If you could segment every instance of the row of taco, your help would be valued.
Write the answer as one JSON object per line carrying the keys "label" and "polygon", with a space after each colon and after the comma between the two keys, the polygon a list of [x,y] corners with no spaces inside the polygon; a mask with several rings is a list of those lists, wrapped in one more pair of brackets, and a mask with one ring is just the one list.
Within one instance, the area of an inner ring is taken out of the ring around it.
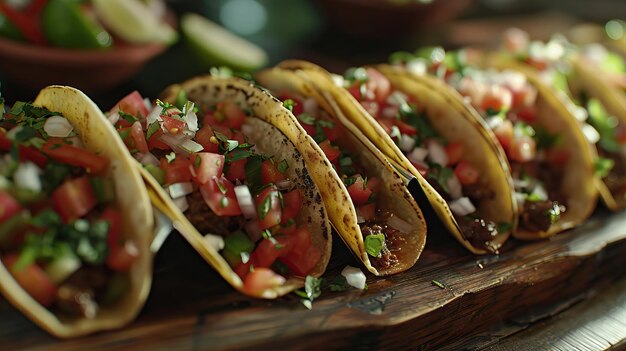
{"label": "row of taco", "polygon": [[306,61],[285,61],[254,76],[257,83],[218,74],[194,78],[167,88],[154,103],[133,92],[103,114],[87,96],[72,88],[53,85],[41,91],[34,103],[15,103],[0,120],[0,292],[46,331],[58,337],[70,337],[122,326],[135,317],[149,293],[155,229],[152,205],[169,217],[174,227],[222,277],[238,291],[254,297],[275,298],[301,287],[305,277],[323,275],[331,254],[332,227],[372,275],[391,275],[411,268],[418,259],[426,242],[426,220],[406,184],[416,179],[424,195],[449,232],[473,254],[497,253],[510,235],[527,240],[541,239],[581,224],[594,210],[599,193],[612,211],[624,208],[626,188],[626,106],[616,73],[603,73],[596,49],[593,58],[566,42],[532,43],[521,32],[512,31],[507,35],[506,50],[491,53],[468,50],[447,53],[437,48],[393,55],[390,64],[353,68],[340,77]]}

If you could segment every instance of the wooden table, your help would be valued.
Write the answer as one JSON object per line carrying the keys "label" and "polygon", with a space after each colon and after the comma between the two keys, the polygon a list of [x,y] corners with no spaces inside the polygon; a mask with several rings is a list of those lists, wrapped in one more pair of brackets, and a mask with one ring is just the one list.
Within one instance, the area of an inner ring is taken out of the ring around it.
{"label": "wooden table", "polygon": [[[584,349],[605,349],[626,337],[626,216],[600,210],[584,226],[549,240],[531,243],[509,242],[500,255],[478,257],[468,254],[445,233],[438,223],[431,224],[428,245],[417,265],[406,273],[384,278],[368,277],[368,289],[363,292],[353,289],[343,292],[324,292],[309,312],[294,295],[274,301],[258,301],[241,296],[224,284],[180,237],[172,235],[155,259],[154,284],[150,298],[138,320],[122,330],[98,334],[75,340],[57,341],[40,330],[0,299],[0,349],[75,350],[88,348],[94,350],[120,349],[124,350],[277,349],[474,349],[513,350],[572,349],[582,345]],[[326,277],[332,278],[347,264],[358,265],[339,240],[335,240],[333,259]],[[443,289],[435,285],[433,281],[443,283]]]}

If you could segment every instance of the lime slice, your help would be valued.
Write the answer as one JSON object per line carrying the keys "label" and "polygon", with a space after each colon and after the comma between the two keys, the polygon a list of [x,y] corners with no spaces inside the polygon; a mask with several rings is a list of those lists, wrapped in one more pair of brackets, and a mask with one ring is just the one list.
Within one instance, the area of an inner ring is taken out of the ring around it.
{"label": "lime slice", "polygon": [[86,49],[109,48],[112,44],[112,37],[100,25],[91,18],[82,13],[78,2],[71,0],[50,0],[43,10],[41,22],[43,31],[47,39],[51,45],[65,48]]}
{"label": "lime slice", "polygon": [[151,6],[139,0],[92,0],[97,14],[108,28],[115,34],[126,41],[137,44],[154,43],[172,44],[178,39],[178,35],[176,31],[159,17],[151,10]]}
{"label": "lime slice", "polygon": [[181,28],[185,37],[190,45],[207,65],[226,65],[238,70],[248,71],[257,69],[263,66],[267,63],[268,59],[266,52],[261,48],[250,42],[234,34],[215,23],[197,14],[189,13],[182,16],[181,21]]}

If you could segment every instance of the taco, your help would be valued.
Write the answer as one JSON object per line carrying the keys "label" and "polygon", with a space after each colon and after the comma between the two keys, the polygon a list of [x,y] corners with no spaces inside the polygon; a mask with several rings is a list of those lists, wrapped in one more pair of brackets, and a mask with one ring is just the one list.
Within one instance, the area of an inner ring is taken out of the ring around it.
{"label": "taco", "polygon": [[595,145],[599,158],[595,159],[596,175],[603,180],[597,183],[602,199],[608,208],[615,211],[626,207],[626,68],[623,58],[616,52],[611,51],[599,43],[592,43],[582,46],[574,45],[561,36],[555,36],[548,42],[530,41],[525,33],[516,29],[510,29],[505,34],[505,44],[502,50],[492,55],[491,61],[499,66],[508,67],[521,63],[535,70],[554,87],[561,98],[569,104],[576,117],[583,122],[582,126],[588,141]]}
{"label": "taco", "polygon": [[512,234],[518,238],[532,240],[548,237],[578,225],[588,218],[595,207],[597,195],[594,173],[595,150],[587,143],[579,123],[562,100],[530,69],[521,65],[504,66],[491,62],[488,69],[481,69],[467,64],[475,59],[468,56],[471,51],[443,53],[442,49],[436,48],[441,54],[428,54],[429,60],[419,58],[406,66],[418,64],[425,70],[437,76],[462,94],[484,119],[506,153],[512,172],[519,215],[519,229]]}
{"label": "taco", "polygon": [[153,106],[146,106],[137,92],[131,93],[112,109],[109,116],[130,151],[144,166],[144,173],[153,174],[146,178],[148,185],[169,208],[173,220],[183,226],[179,231],[213,268],[237,290],[254,297],[276,298],[302,286],[306,276],[320,276],[324,271],[331,253],[331,229],[319,189],[312,180],[312,172],[320,172],[327,176],[332,170],[323,167],[306,168],[305,158],[310,158],[323,165],[323,153],[312,140],[308,139],[281,103],[248,82],[240,79],[206,76],[195,78],[167,88]]}
{"label": "taco", "polygon": [[[517,224],[516,204],[512,197],[512,186],[506,161],[501,152],[489,136],[480,119],[473,115],[471,110],[466,108],[458,97],[449,93],[441,83],[433,79],[410,80],[404,74],[387,67],[384,75],[374,68],[351,69],[347,78],[333,77],[319,67],[309,64],[306,68],[307,75],[316,82],[318,88],[330,94],[348,120],[360,129],[359,133],[370,139],[397,168],[408,170],[420,183],[431,205],[446,227],[461,244],[476,255],[498,251]],[[334,86],[333,80],[341,86],[347,86],[348,90]]]}
{"label": "taco", "polygon": [[140,175],[114,131],[96,105],[80,91],[68,87],[50,86],[41,91],[33,103],[16,103],[0,121],[0,290],[7,299],[36,324],[56,337],[66,338],[121,327],[135,318],[146,300],[151,284],[152,253],[148,250],[153,228],[152,208]]}
{"label": "taco", "polygon": [[[322,194],[331,222],[341,237],[363,263],[369,271],[376,275],[388,275],[403,271],[413,266],[424,248],[426,237],[426,225],[419,207],[405,186],[401,176],[368,139],[364,138],[356,126],[347,120],[334,101],[324,96],[298,67],[307,66],[308,62],[293,61],[285,62],[281,66],[259,72],[255,77],[259,83],[280,99],[292,112],[306,132],[323,150],[330,164],[320,166],[313,164],[309,167],[326,167],[335,169],[331,176],[318,172],[312,172],[314,181],[325,190]],[[283,68],[291,63],[292,69]]]}

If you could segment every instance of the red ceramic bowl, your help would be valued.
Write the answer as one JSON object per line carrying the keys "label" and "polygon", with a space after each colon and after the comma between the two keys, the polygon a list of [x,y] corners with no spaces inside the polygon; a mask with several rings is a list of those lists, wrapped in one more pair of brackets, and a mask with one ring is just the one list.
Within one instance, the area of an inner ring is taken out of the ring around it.
{"label": "red ceramic bowl", "polygon": [[74,50],[58,48],[37,46],[0,38],[0,72],[16,84],[33,91],[37,91],[46,86],[53,84],[69,85],[90,93],[96,93],[109,90],[129,79],[139,71],[147,61],[164,51],[168,46],[160,44],[153,44],[140,46],[132,45],[119,45],[103,51],[93,50]]}

